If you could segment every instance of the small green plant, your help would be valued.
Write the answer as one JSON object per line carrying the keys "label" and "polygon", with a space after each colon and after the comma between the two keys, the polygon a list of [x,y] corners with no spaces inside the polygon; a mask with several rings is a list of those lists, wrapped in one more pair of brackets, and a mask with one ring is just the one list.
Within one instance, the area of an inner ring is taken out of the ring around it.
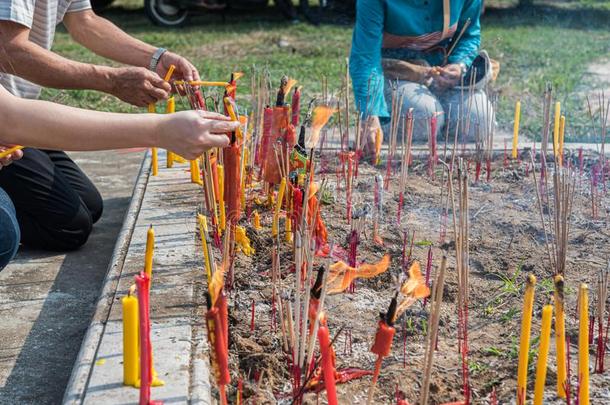
{"label": "small green plant", "polygon": [[499,357],[501,357],[505,355],[505,353],[502,349],[492,346],[483,349],[483,353]]}
{"label": "small green plant", "polygon": [[406,329],[409,334],[415,334],[415,329],[413,320],[411,317],[407,317],[405,323]]}
{"label": "small green plant", "polygon": [[474,376],[487,370],[490,367],[486,364],[482,363],[472,360],[469,360],[468,363],[469,372]]}
{"label": "small green plant", "polygon": [[427,334],[427,319],[422,319],[421,323],[422,329],[422,333],[425,337]]}
{"label": "small green plant", "polygon": [[554,292],[554,282],[551,278],[546,278],[538,282],[539,287],[542,291],[541,292],[546,295]]}
{"label": "small green plant", "polygon": [[514,307],[511,307],[507,312],[503,313],[500,317],[500,322],[503,323],[507,323],[513,320],[516,315],[517,315],[518,311],[518,309]]}
{"label": "small green plant", "polygon": [[322,204],[327,205],[329,205],[335,202],[335,198],[332,190],[328,189],[329,188],[324,188],[322,191],[321,196],[321,200]]}
{"label": "small green plant", "polygon": [[521,288],[518,280],[522,269],[521,263],[517,268],[514,274],[510,277],[505,275],[499,274],[499,276],[503,284],[502,283],[501,291],[506,294],[511,295],[519,295]]}

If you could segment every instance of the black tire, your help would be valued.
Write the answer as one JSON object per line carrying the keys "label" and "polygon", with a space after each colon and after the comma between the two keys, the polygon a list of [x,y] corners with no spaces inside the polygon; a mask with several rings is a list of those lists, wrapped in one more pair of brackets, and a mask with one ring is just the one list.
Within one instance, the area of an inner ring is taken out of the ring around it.
{"label": "black tire", "polygon": [[94,11],[97,12],[102,10],[106,8],[112,4],[114,0],[91,0],[91,5]]}
{"label": "black tire", "polygon": [[145,0],[144,5],[145,13],[150,20],[156,25],[166,27],[179,27],[184,25],[187,21],[189,17],[189,10],[180,7],[178,2],[174,0]]}

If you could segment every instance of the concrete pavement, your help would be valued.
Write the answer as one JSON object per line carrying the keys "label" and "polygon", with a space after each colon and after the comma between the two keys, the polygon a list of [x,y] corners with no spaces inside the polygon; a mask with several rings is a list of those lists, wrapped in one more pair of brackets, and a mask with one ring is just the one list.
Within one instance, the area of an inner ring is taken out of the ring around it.
{"label": "concrete pavement", "polygon": [[78,251],[65,254],[59,254],[21,249],[13,263],[0,272],[0,363],[0,404],[55,404],[60,403],[84,335],[89,325],[123,218],[131,197],[133,186],[143,154],[140,150],[129,153],[111,151],[92,153],[71,153],[99,188],[104,198],[105,207],[103,217],[95,227],[88,243]]}

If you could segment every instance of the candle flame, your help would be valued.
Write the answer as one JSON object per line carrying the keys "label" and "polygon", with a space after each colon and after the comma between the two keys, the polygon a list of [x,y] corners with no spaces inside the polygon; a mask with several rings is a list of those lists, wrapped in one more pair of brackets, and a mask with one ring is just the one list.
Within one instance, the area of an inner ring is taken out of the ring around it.
{"label": "candle flame", "polygon": [[430,290],[426,283],[421,271],[420,263],[416,260],[410,267],[408,271],[409,277],[402,285],[400,289],[400,292],[403,296],[399,302],[394,319],[398,319],[405,311],[419,299],[428,297],[430,294]]}
{"label": "candle flame", "polygon": [[350,266],[344,262],[340,261],[330,266],[327,284],[329,286],[328,293],[331,294],[343,292],[353,281],[359,278],[371,278],[385,272],[389,268],[390,260],[390,256],[386,254],[380,261],[374,264],[368,264],[364,263],[356,268]]}
{"label": "candle flame", "polygon": [[283,91],[285,95],[289,93],[292,88],[297,82],[297,80],[293,79],[288,79],[284,87],[283,86]]}
{"label": "candle flame", "polygon": [[326,105],[322,105],[314,108],[312,116],[312,130],[307,144],[308,148],[312,148],[316,146],[318,142],[320,134],[321,129],[325,126],[331,117],[337,110]]}
{"label": "candle flame", "polygon": [[217,300],[220,295],[220,292],[224,284],[224,279],[225,271],[224,266],[218,266],[218,267],[212,276],[212,279],[209,284],[208,288],[212,302],[212,306],[214,306]]}

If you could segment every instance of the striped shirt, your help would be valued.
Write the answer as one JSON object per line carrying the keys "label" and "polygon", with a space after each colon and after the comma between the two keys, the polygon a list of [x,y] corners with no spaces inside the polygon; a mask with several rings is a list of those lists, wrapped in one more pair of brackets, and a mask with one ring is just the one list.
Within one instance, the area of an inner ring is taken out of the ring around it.
{"label": "striped shirt", "polygon": [[[43,48],[50,50],[53,42],[56,26],[62,22],[64,17],[68,13],[91,9],[90,0],[0,0],[0,21],[11,21],[22,25],[30,29],[29,40]],[[0,84],[17,97],[37,99],[40,94],[41,87],[24,79],[5,73],[0,73]]]}

